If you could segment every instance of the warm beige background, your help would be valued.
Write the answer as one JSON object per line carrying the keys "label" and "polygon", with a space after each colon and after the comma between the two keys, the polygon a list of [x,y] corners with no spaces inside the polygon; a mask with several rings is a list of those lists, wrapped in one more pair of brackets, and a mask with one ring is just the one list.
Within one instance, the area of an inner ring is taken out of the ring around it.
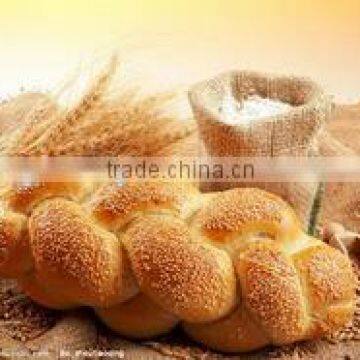
{"label": "warm beige background", "polygon": [[167,86],[177,83],[188,83],[230,68],[245,68],[308,75],[318,80],[341,101],[360,100],[360,0],[153,0],[0,0],[0,95],[8,94],[18,90],[22,84],[27,89],[38,89],[50,87],[82,61],[92,61],[116,48],[122,51],[126,66],[140,78],[145,74],[154,84]]}

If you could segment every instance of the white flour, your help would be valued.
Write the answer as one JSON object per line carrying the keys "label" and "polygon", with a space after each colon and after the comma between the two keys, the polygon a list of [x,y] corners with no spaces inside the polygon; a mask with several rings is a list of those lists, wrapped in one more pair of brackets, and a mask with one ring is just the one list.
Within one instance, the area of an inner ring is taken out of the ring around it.
{"label": "white flour", "polygon": [[287,112],[291,109],[291,105],[280,101],[267,98],[263,98],[259,96],[253,96],[245,100],[242,105],[238,102],[230,94],[223,99],[222,106],[220,106],[219,110],[223,122],[231,125],[235,125],[239,123],[248,123],[256,119],[279,115]]}

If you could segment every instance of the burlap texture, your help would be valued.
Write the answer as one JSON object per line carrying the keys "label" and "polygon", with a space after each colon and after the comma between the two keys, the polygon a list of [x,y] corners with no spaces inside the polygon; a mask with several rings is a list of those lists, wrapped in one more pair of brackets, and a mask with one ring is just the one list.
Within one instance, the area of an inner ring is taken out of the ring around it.
{"label": "burlap texture", "polygon": [[[318,155],[317,137],[331,116],[332,105],[330,97],[326,95],[318,85],[310,80],[302,78],[279,76],[254,72],[238,72],[234,71],[222,74],[214,78],[195,85],[189,92],[189,97],[194,115],[198,123],[199,133],[204,145],[199,148],[199,153],[217,157],[233,156],[240,157],[313,156]],[[304,228],[308,228],[315,197],[318,192],[318,181],[311,182],[283,182],[279,183],[269,182],[254,183],[238,182],[223,182],[205,183],[201,186],[203,191],[223,190],[234,187],[245,186],[256,186],[279,195],[292,205],[302,221]],[[253,94],[287,103],[293,107],[286,114],[271,116],[248,123],[227,124],[221,120],[221,105],[226,94],[231,94],[236,101],[241,101],[248,96]]]}

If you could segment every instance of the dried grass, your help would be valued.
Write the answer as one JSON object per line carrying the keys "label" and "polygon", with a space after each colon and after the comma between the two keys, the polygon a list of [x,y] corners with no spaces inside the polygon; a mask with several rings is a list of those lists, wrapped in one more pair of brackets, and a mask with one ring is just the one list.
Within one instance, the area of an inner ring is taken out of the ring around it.
{"label": "dried grass", "polygon": [[137,91],[124,85],[114,93],[110,93],[112,91],[111,85],[118,66],[118,62],[115,56],[105,68],[92,82],[83,96],[77,104],[68,109],[62,109],[57,103],[57,99],[47,95],[33,94],[33,103],[21,114],[16,116],[16,123],[1,125],[2,118],[1,113],[6,106],[7,118],[15,118],[14,114],[24,105],[21,97],[16,98],[8,103],[0,106],[0,155],[53,155],[114,156],[118,155],[149,156],[156,155],[161,149],[186,137],[195,130],[193,123],[179,122],[176,118],[165,115],[164,110],[175,94],[158,94],[154,96],[139,96]]}

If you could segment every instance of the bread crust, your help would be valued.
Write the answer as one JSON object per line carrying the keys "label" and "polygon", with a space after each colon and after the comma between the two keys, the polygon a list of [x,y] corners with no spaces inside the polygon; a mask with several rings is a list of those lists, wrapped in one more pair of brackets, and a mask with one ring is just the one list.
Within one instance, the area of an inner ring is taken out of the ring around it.
{"label": "bread crust", "polygon": [[62,309],[86,305],[94,308],[99,317],[115,331],[132,338],[147,338],[166,333],[180,323],[191,338],[217,350],[232,352],[253,350],[270,344],[281,345],[307,339],[312,339],[337,330],[351,319],[355,304],[355,278],[348,258],[319,240],[304,234],[299,221],[290,206],[276,196],[258,189],[244,188],[213,194],[202,194],[189,184],[154,181],[131,181],[121,187],[114,183],[108,183],[96,187],[88,183],[50,185],[24,192],[11,187],[0,194],[3,211],[0,220],[0,243],[4,256],[0,257],[0,276],[17,278],[27,294],[45,306]]}
{"label": "bread crust", "polygon": [[128,230],[124,239],[124,244],[128,252],[135,275],[141,290],[159,304],[184,320],[192,322],[206,322],[215,320],[225,315],[234,308],[236,301],[236,280],[232,262],[225,252],[192,239],[185,223],[181,220],[171,215],[150,215],[142,219],[138,219]]}
{"label": "bread crust", "polygon": [[138,339],[147,339],[167,333],[175,327],[180,322],[179,318],[174,315],[170,312],[166,311],[156,304],[148,297],[143,293],[138,294],[138,295],[126,302],[110,308],[97,308],[96,312],[103,322],[113,330],[120,333],[126,337]]}
{"label": "bread crust", "polygon": [[269,344],[269,340],[244,306],[240,305],[227,316],[210,324],[205,324],[183,323],[183,328],[187,334],[191,337],[215,350],[234,353],[237,352],[245,352],[254,350],[260,348]]}
{"label": "bread crust", "polygon": [[269,243],[258,243],[250,244],[247,250],[240,254],[235,262],[236,271],[241,284],[242,294],[242,298],[246,307],[253,317],[265,331],[269,339],[275,344],[282,344],[291,343],[298,340],[300,334],[303,334],[309,322],[306,311],[306,300],[303,296],[300,284],[295,267],[292,264],[290,259],[278,249]]}
{"label": "bread crust", "polygon": [[194,187],[189,184],[180,182],[167,182],[145,181],[141,182],[135,181],[129,181],[126,186],[122,186],[122,184],[110,183],[103,186],[96,192],[89,204],[92,212],[96,219],[113,230],[117,230],[124,226],[136,217],[140,216],[145,212],[162,212],[173,213],[180,217],[186,217],[191,210],[191,198],[198,197],[198,193]]}
{"label": "bread crust", "polygon": [[[0,217],[0,265],[2,277],[15,278],[31,270],[32,266],[32,258],[29,247],[29,242],[27,230],[27,219],[24,215],[10,211],[4,210]],[[17,254],[17,257],[12,255]]]}
{"label": "bread crust", "polygon": [[88,217],[86,212],[77,204],[67,200],[55,198],[45,201],[34,210],[29,220],[29,231],[31,248],[33,253],[35,270],[39,281],[44,281],[48,287],[55,289],[65,289],[73,294],[74,298],[78,299],[78,305],[99,306],[108,306],[116,304],[128,291],[123,289],[123,274],[127,274],[127,270],[123,268],[123,248],[115,235],[104,230]]}

